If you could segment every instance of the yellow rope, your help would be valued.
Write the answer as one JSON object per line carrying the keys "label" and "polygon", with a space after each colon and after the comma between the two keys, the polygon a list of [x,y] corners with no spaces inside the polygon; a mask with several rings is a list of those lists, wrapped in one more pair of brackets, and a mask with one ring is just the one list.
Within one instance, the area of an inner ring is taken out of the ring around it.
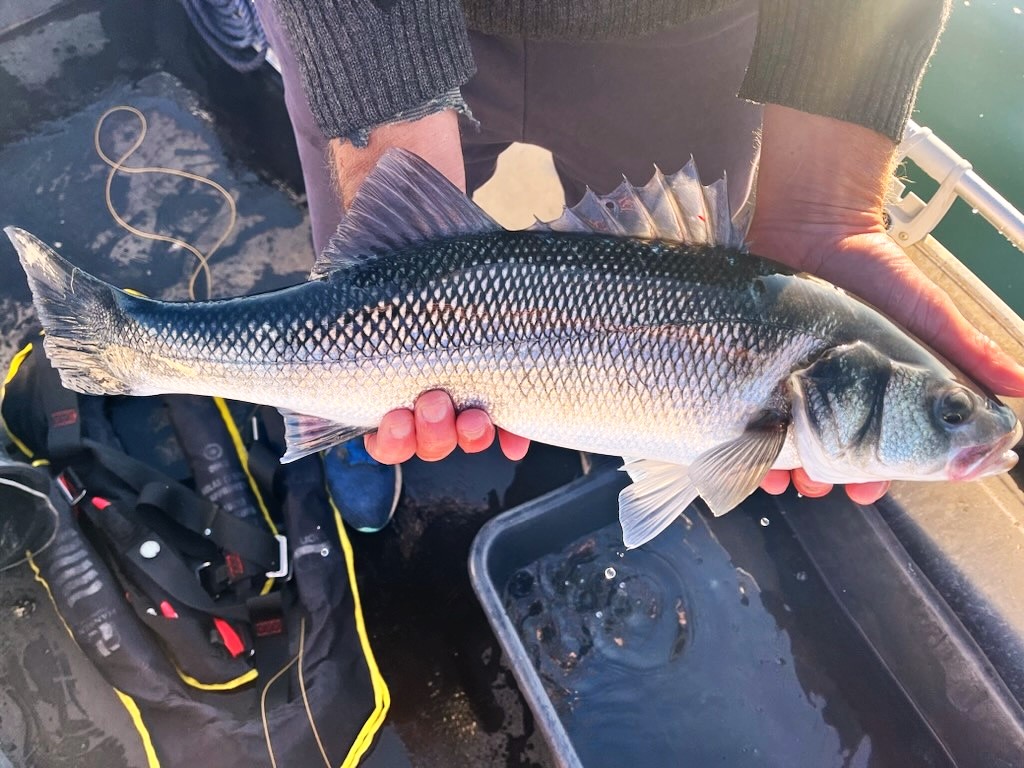
{"label": "yellow rope", "polygon": [[272,747],[266,711],[266,699],[271,685],[275,682],[293,666],[298,664],[298,677],[301,695],[310,727],[326,768],[332,768],[313,718],[306,690],[303,668],[305,637],[305,619],[301,617],[300,622],[299,649],[297,655],[272,677],[262,689],[260,704],[261,714],[268,754],[273,768],[277,768],[277,763]]}
{"label": "yellow rope", "polygon": [[291,667],[299,661],[301,654],[301,647],[300,653],[294,657],[266,683],[261,693],[260,704],[261,718],[263,726],[268,753],[272,768],[277,768],[277,762],[273,751],[266,712],[266,699],[270,687],[275,682]]}
{"label": "yellow rope", "polygon": [[300,644],[298,662],[298,676],[301,694],[310,727],[312,731],[326,768],[332,768],[319,734],[313,717],[307,695],[304,677],[303,666],[305,631],[305,621],[304,618],[300,620]]}
{"label": "yellow rope", "polygon": [[[148,130],[147,120],[141,111],[131,106],[121,105],[110,108],[99,118],[94,131],[94,146],[98,155],[110,168],[105,185],[105,201],[110,214],[120,226],[138,237],[173,244],[185,249],[196,258],[197,264],[190,277],[188,289],[190,299],[196,300],[195,287],[199,274],[204,274],[207,300],[211,297],[213,282],[209,261],[214,252],[221,247],[233,230],[237,219],[237,209],[234,199],[224,187],[213,180],[186,171],[163,167],[131,167],[123,165],[142,145]],[[210,186],[222,195],[229,208],[229,222],[223,233],[206,254],[188,242],[172,236],[143,231],[129,224],[114,208],[111,198],[111,190],[114,177],[119,171],[128,174],[162,173],[187,179]],[[109,115],[125,110],[139,119],[141,127],[139,135],[124,154],[116,161],[110,158],[103,150],[100,143],[100,136],[103,124]]]}

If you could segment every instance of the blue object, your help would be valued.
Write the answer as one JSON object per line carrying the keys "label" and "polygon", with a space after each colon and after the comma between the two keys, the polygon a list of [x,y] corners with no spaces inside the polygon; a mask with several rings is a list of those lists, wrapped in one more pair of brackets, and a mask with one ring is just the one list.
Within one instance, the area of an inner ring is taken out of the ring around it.
{"label": "blue object", "polygon": [[324,465],[328,491],[345,522],[353,528],[361,532],[376,532],[384,528],[392,518],[401,492],[401,469],[399,465],[385,465],[374,460],[366,451],[361,437],[341,444],[324,452]]}
{"label": "blue object", "polygon": [[224,61],[239,72],[251,72],[261,66],[266,57],[269,46],[252,0],[180,0],[190,20],[204,40]]}

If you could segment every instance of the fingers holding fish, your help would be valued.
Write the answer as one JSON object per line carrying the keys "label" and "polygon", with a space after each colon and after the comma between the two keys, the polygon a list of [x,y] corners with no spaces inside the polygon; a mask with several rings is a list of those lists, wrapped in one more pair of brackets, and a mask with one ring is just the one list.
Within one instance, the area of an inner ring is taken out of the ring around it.
{"label": "fingers holding fish", "polygon": [[459,446],[465,453],[476,453],[484,451],[493,443],[495,435],[495,428],[486,412],[479,409],[468,409],[458,414],[455,423]]}
{"label": "fingers holding fish", "polygon": [[455,410],[451,398],[445,391],[433,390],[420,395],[414,406],[415,424],[416,456],[425,461],[438,461],[448,456],[458,446],[458,436],[456,431]]}
{"label": "fingers holding fish", "polygon": [[482,452],[491,446],[497,434],[502,451],[509,460],[518,461],[524,457],[529,447],[529,439],[496,428],[487,413],[480,409],[471,408],[456,414],[451,397],[441,389],[423,393],[417,400],[413,409],[398,409],[388,412],[382,419],[377,431],[365,436],[366,449],[375,460],[387,464],[403,463],[415,455],[425,461],[438,461],[445,458],[458,447],[469,454]]}
{"label": "fingers holding fish", "polygon": [[498,427],[498,436],[499,444],[504,454],[509,460],[516,461],[523,459],[528,451],[530,444],[529,439],[509,432]]}
{"label": "fingers holding fish", "polygon": [[855,503],[862,505],[873,504],[885,495],[889,490],[892,482],[886,481],[868,482],[870,483],[850,484],[844,487],[849,498]]}
{"label": "fingers holding fish", "polygon": [[791,475],[792,481],[795,488],[801,495],[811,498],[819,498],[828,494],[834,486],[830,483],[816,481],[810,478],[804,469],[798,467],[791,471]]}
{"label": "fingers holding fish", "polygon": [[385,414],[376,432],[366,435],[364,441],[367,452],[377,461],[384,464],[399,464],[411,459],[416,453],[416,435],[414,415],[410,409],[398,409]]}
{"label": "fingers holding fish", "polygon": [[[833,488],[832,484],[813,481],[801,467],[793,470],[770,470],[761,482],[761,489],[772,495],[781,495],[788,489],[791,479],[797,491],[806,497],[817,498],[827,495]],[[891,483],[887,481],[877,481],[879,482],[853,483],[843,486],[849,498],[855,503],[862,505],[873,504],[885,495],[889,490]]]}
{"label": "fingers holding fish", "polygon": [[781,495],[787,490],[790,484],[790,471],[771,469],[762,480],[760,486],[762,490],[771,495]]}

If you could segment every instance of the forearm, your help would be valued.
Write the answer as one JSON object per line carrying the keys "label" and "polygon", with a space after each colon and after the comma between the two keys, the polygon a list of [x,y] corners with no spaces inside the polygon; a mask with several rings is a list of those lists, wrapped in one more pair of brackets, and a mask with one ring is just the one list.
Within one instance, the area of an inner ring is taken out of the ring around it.
{"label": "forearm", "polygon": [[899,141],[922,75],[949,12],[950,0],[762,0],[757,36],[751,62],[739,95],[754,101],[777,104],[866,126]]}
{"label": "forearm", "polygon": [[425,112],[464,108],[458,89],[475,72],[459,0],[273,0],[279,18],[286,29],[300,69],[303,86],[311,111],[325,137],[344,138],[359,144],[365,143],[369,131],[384,123],[418,119]]}
{"label": "forearm", "polygon": [[344,207],[348,208],[364,179],[384,153],[390,148],[404,148],[418,155],[440,171],[461,190],[465,190],[465,176],[457,115],[452,110],[432,114],[414,121],[383,125],[371,130],[367,146],[359,147],[348,141],[335,139],[330,142],[330,159],[332,175]]}
{"label": "forearm", "polygon": [[883,205],[893,167],[895,142],[878,132],[849,122],[802,112],[769,103],[764,110],[754,232],[755,236],[774,242],[797,222],[804,226],[828,227],[831,231],[838,227],[860,232],[884,231]]}

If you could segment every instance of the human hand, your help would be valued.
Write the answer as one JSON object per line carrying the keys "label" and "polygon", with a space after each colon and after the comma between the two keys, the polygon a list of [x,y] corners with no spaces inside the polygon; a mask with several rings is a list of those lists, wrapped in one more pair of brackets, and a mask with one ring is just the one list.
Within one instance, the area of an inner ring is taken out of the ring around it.
{"label": "human hand", "polygon": [[[933,349],[998,394],[1024,397],[1024,369],[967,321],[944,292],[929,279],[886,234],[882,213],[885,185],[891,172],[893,145],[886,137],[855,125],[770,105],[766,107],[758,188],[758,203],[749,237],[752,251],[828,280],[869,302]],[[811,481],[801,469],[791,473],[772,470],[761,485],[769,493],[782,493],[791,481],[802,494],[815,497],[827,494],[832,486]],[[888,482],[846,485],[849,498],[860,504],[873,503],[888,490]]]}
{"label": "human hand", "polygon": [[442,390],[432,390],[419,396],[413,409],[398,409],[385,414],[376,433],[365,436],[365,446],[371,456],[382,463],[392,464],[406,461],[414,455],[426,461],[437,461],[446,457],[458,446],[468,454],[486,450],[493,442],[496,432],[502,451],[511,460],[518,460],[524,457],[529,447],[529,440],[495,427],[485,411],[475,408],[467,409],[457,414],[450,396]]}
{"label": "human hand", "polygon": [[[365,447],[372,457],[381,463],[394,464],[403,462],[415,455],[426,461],[436,461],[445,458],[458,446],[468,453],[481,452],[491,445],[496,433],[503,452],[509,459],[519,460],[528,452],[529,440],[495,428],[487,413],[479,409],[468,409],[456,415],[452,400],[445,391],[434,391],[421,394],[413,409],[398,409],[385,414],[376,433],[365,436]],[[465,175],[457,117],[452,110],[432,114],[418,120],[380,126],[371,132],[368,146],[360,148],[339,140],[331,141],[331,158],[340,196],[345,207],[349,206],[366,176],[388,149],[398,147],[414,152],[439,170],[459,189],[465,191]]]}

